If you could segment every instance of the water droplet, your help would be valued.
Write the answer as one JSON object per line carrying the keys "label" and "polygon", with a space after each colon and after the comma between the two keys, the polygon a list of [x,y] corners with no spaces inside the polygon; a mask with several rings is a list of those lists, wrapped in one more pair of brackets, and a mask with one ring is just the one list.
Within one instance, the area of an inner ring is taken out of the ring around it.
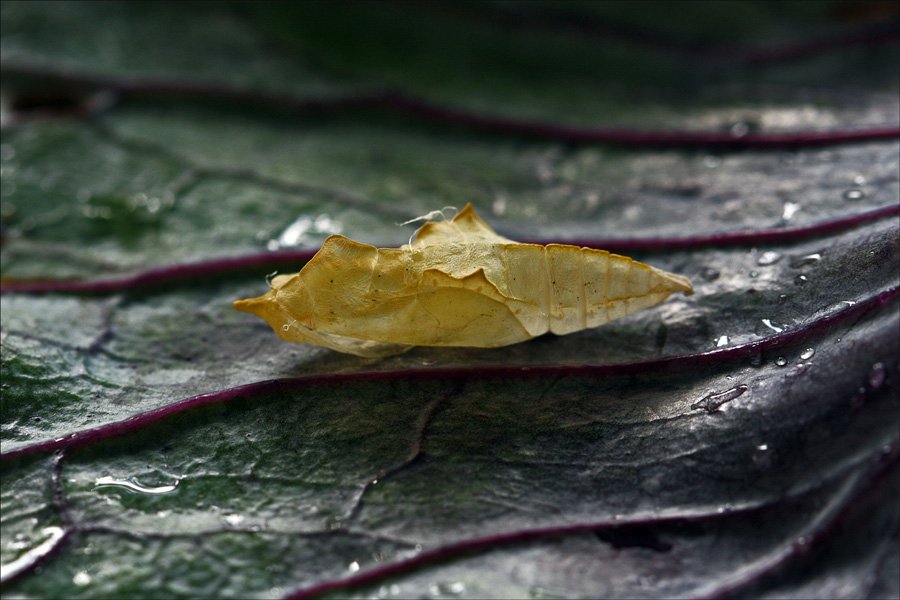
{"label": "water droplet", "polygon": [[499,194],[495,199],[492,205],[492,210],[493,214],[497,216],[501,216],[505,214],[507,207],[507,201],[505,197]]}
{"label": "water droplet", "polygon": [[789,362],[783,357],[778,356],[774,361],[777,366],[782,367],[786,366]]}
{"label": "water droplet", "polygon": [[859,186],[867,184],[866,183],[866,178],[862,175],[855,175],[852,180],[854,184]]}
{"label": "water droplet", "polygon": [[749,277],[754,278],[758,278],[759,276],[759,272],[755,270],[751,270],[749,273]]}
{"label": "water droplet", "polygon": [[348,566],[348,570],[352,573],[359,571],[360,567],[360,566],[357,561],[352,561]]}
{"label": "water droplet", "polygon": [[803,267],[818,262],[823,257],[819,252],[811,254],[796,258],[791,261],[790,266],[795,269]]}
{"label": "water droplet", "polygon": [[801,546],[806,545],[808,544],[810,540],[805,536],[800,536],[797,540],[797,544]]}
{"label": "water droplet", "polygon": [[422,546],[421,544],[416,544],[414,547],[415,552],[421,552],[423,547]]}
{"label": "water droplet", "polygon": [[789,220],[802,208],[801,204],[792,202],[787,202],[784,204],[782,218],[785,222]]}
{"label": "water droplet", "polygon": [[809,370],[812,366],[810,362],[800,362],[787,373],[786,377],[791,379],[799,377]]}
{"label": "water droplet", "polygon": [[886,368],[883,362],[878,362],[873,364],[869,372],[869,384],[873,390],[877,390],[881,388],[886,379]]}
{"label": "water droplet", "polygon": [[777,300],[777,304],[781,305],[785,303],[788,297],[786,294],[780,294]]}
{"label": "water droplet", "polygon": [[437,592],[433,595],[446,596],[457,596],[461,594],[465,591],[465,585],[461,582],[453,582],[451,583],[441,583],[437,585]]}
{"label": "water droplet", "polygon": [[708,281],[713,281],[719,278],[720,274],[718,270],[708,267],[704,267],[700,274],[702,278]]}
{"label": "water droplet", "polygon": [[[47,538],[36,546],[21,554],[15,559],[2,565],[2,575],[8,578],[12,578],[30,568],[36,562],[53,550],[53,549],[65,535],[65,531],[62,528],[53,526],[41,529],[41,534]],[[16,540],[25,538],[21,538],[17,533]]]}
{"label": "water droplet", "polygon": [[760,444],[755,447],[752,457],[752,460],[754,464],[760,467],[767,467],[771,466],[773,457],[768,444]]}
{"label": "water droplet", "polygon": [[400,594],[401,589],[399,585],[395,584],[392,584],[389,589],[390,594],[395,596]]}
{"label": "water droplet", "polygon": [[810,347],[803,350],[800,355],[800,359],[807,360],[811,358],[815,355],[815,349]]}
{"label": "water droplet", "polygon": [[276,240],[273,240],[278,248],[286,246],[296,246],[300,240],[307,232],[311,227],[313,222],[311,217],[305,215],[298,218],[285,228]]}
{"label": "water droplet", "polygon": [[235,514],[231,514],[223,516],[223,520],[225,520],[230,526],[235,527],[239,526],[240,524],[244,522],[245,518],[243,515]]}
{"label": "water droplet", "polygon": [[105,476],[96,480],[95,487],[102,487],[106,486],[119,487],[135,492],[149,494],[165,494],[174,491],[177,486],[177,482],[172,485],[168,485],[152,487],[145,486],[129,480],[122,480],[114,478],[110,476]]}
{"label": "water droplet", "polygon": [[794,280],[794,284],[797,285],[802,285],[806,284],[809,280],[807,276],[805,275],[798,275]]}
{"label": "water droplet", "polygon": [[721,158],[717,156],[712,155],[704,157],[704,165],[709,168],[716,168],[720,166],[722,162]]}
{"label": "water droplet", "polygon": [[692,410],[702,409],[710,413],[715,412],[720,406],[737,398],[743,394],[748,390],[748,386],[742,384],[725,391],[716,393],[712,393],[706,396],[699,401],[691,405]]}
{"label": "water droplet", "polygon": [[776,332],[776,333],[780,333],[784,331],[784,328],[773,324],[770,319],[761,319],[762,323],[772,330]]}
{"label": "water droplet", "polygon": [[77,586],[85,586],[91,583],[91,577],[86,571],[80,571],[75,574],[72,581]]}
{"label": "water droplet", "polygon": [[721,347],[725,346],[729,343],[729,339],[727,335],[723,335],[718,338],[716,342],[716,347]]}
{"label": "water droplet", "polygon": [[782,256],[780,253],[773,251],[767,251],[761,254],[757,260],[757,264],[761,266],[766,266],[774,264],[781,260]]}
{"label": "water droplet", "polygon": [[750,132],[750,127],[748,123],[744,122],[740,122],[733,124],[729,131],[729,132],[732,137],[739,138],[746,136]]}
{"label": "water droplet", "polygon": [[321,214],[314,218],[307,215],[300,216],[285,228],[276,239],[267,242],[267,249],[272,250],[288,247],[296,247],[313,239],[307,234],[324,234],[328,235],[340,233],[343,229],[342,223],[331,218],[326,214]]}
{"label": "water droplet", "polygon": [[843,194],[843,199],[850,201],[862,200],[865,196],[865,192],[863,190],[856,188],[846,190]]}

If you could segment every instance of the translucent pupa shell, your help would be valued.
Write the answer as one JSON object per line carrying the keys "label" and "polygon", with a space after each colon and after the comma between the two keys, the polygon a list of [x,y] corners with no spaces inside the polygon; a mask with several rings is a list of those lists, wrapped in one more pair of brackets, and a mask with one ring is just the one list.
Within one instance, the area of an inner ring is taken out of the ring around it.
{"label": "translucent pupa shell", "polygon": [[413,242],[400,248],[380,249],[333,234],[299,273],[273,277],[269,291],[261,297],[234,302],[234,308],[262,317],[285,341],[314,344],[362,356],[384,356],[401,352],[415,345],[439,346],[498,347],[521,342],[549,332],[561,335],[597,326],[662,302],[673,292],[693,293],[690,280],[606,251],[559,244],[542,245],[518,243],[497,234],[468,205],[451,220],[426,222],[418,231]]}

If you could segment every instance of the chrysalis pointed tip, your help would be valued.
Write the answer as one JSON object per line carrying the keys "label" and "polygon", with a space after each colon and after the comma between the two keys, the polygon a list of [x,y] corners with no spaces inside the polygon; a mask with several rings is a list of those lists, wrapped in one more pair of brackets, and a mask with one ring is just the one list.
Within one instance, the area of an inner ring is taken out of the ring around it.
{"label": "chrysalis pointed tip", "polygon": [[262,306],[265,301],[263,296],[258,298],[255,298],[238,300],[233,302],[233,308],[240,311],[256,315],[261,315]]}

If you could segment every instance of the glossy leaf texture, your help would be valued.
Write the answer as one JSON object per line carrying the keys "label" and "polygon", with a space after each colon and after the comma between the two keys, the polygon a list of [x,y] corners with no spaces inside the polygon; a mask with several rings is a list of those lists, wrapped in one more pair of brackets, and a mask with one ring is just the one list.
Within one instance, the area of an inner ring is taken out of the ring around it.
{"label": "glossy leaf texture", "polygon": [[[0,21],[2,60],[2,332],[2,508],[0,551],[4,597],[161,598],[184,597],[897,597],[900,562],[900,402],[898,392],[900,304],[900,118],[897,15],[887,3],[710,4],[658,4],[642,18],[618,3],[367,3],[337,10],[327,3],[3,3]],[[377,361],[278,340],[265,323],[231,309],[233,299],[257,296],[269,272],[296,273],[332,233],[384,248],[412,236],[416,225],[396,226],[430,210],[470,203],[506,238],[602,248],[690,278],[696,292],[593,329],[495,349],[421,348]]]}

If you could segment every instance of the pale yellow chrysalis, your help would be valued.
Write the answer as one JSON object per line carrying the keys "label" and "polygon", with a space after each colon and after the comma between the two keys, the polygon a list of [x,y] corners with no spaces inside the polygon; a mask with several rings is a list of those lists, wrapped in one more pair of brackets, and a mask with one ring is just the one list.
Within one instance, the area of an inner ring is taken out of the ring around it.
{"label": "pale yellow chrysalis", "polygon": [[546,333],[565,334],[597,326],[662,302],[673,292],[694,293],[689,279],[605,251],[559,244],[541,245],[518,243],[498,235],[468,205],[451,220],[427,222],[418,231],[414,241],[399,248],[380,249],[333,234],[299,273],[273,277],[266,295],[233,303],[236,309],[262,317],[286,341],[314,344],[362,356],[384,356],[404,351],[415,345],[439,346],[497,347],[521,342]]}

